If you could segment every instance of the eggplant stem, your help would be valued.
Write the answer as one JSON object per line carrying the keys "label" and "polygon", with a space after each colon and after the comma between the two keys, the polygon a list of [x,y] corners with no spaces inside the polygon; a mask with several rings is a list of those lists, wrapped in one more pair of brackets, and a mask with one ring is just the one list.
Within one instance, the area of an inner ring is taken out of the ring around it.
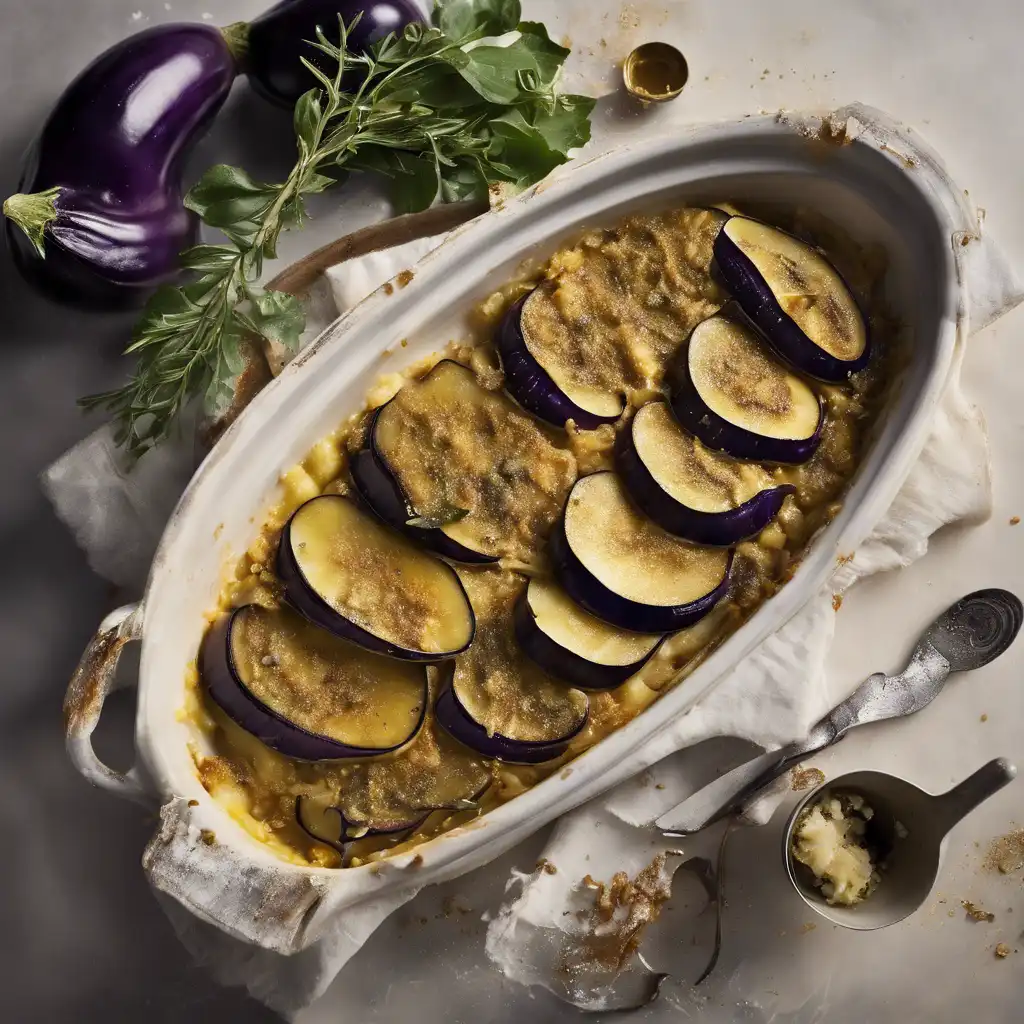
{"label": "eggplant stem", "polygon": [[240,21],[219,28],[220,33],[236,65],[236,72],[244,71],[247,62],[249,47],[249,33],[250,27],[248,22]]}
{"label": "eggplant stem", "polygon": [[54,187],[38,193],[12,195],[4,203],[2,209],[4,216],[21,229],[32,244],[40,258],[45,258],[44,243],[44,232],[47,225],[57,218],[56,202],[60,195],[60,187]]}

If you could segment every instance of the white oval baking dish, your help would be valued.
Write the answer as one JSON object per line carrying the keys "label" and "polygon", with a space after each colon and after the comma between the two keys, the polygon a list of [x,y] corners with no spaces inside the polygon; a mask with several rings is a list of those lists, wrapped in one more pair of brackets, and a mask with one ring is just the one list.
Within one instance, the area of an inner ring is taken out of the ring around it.
{"label": "white oval baking dish", "polygon": [[[102,624],[69,688],[65,716],[69,753],[87,779],[120,795],[163,806],[160,829],[143,858],[151,883],[237,938],[283,953],[297,952],[316,939],[328,923],[356,902],[450,878],[493,859],[539,827],[638,771],[637,752],[646,747],[760,641],[784,624],[831,575],[839,553],[852,552],[889,505],[924,443],[931,411],[942,390],[959,340],[967,330],[960,248],[973,222],[961,195],[935,186],[936,176],[919,174],[898,151],[899,130],[875,112],[851,107],[841,115],[857,114],[888,135],[826,143],[781,118],[765,117],[683,131],[671,138],[619,150],[571,168],[458,230],[415,268],[413,281],[389,295],[380,289],[329,328],[257,397],[202,464],[166,528],[141,605],[119,609]],[[207,794],[196,775],[188,745],[204,743],[200,735],[180,717],[186,675],[227,567],[246,549],[278,485],[278,478],[361,402],[380,373],[397,368],[397,356],[382,357],[407,337],[402,362],[412,362],[458,335],[462,314],[507,278],[525,256],[545,254],[584,226],[612,221],[628,211],[672,202],[725,200],[771,201],[818,208],[862,242],[881,242],[889,252],[888,292],[892,306],[913,329],[912,359],[838,516],[812,545],[793,579],[681,685],[561,772],[471,824],[376,865],[344,870],[304,868],[284,863],[253,839]],[[142,639],[136,733],[137,765],[124,775],[98,761],[90,741],[124,643]]]}

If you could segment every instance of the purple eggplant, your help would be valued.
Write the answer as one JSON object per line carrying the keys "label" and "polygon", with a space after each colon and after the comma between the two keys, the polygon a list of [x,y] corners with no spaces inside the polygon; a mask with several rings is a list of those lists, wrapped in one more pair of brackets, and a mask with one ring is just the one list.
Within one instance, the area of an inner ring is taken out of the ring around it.
{"label": "purple eggplant", "polygon": [[664,635],[635,633],[616,629],[584,611],[559,588],[550,582],[536,578],[531,580],[517,602],[514,615],[516,641],[526,655],[553,676],[572,686],[585,690],[607,690],[619,686],[643,667],[664,639]]}
{"label": "purple eggplant", "polygon": [[455,739],[486,757],[518,763],[541,763],[564,754],[571,739],[585,726],[589,712],[589,700],[584,692],[568,687],[532,661],[517,641],[514,621],[516,604],[525,587],[525,581],[513,574],[482,570],[466,573],[466,585],[477,620],[477,634],[473,646],[444,668],[444,686],[434,706],[434,718]]}
{"label": "purple eggplant", "polygon": [[743,323],[717,315],[699,324],[692,332],[674,376],[671,399],[672,408],[679,423],[708,448],[739,459],[782,464],[800,464],[810,459],[819,445],[825,421],[824,403],[805,381],[772,359],[761,337]]}
{"label": "purple eggplant", "polygon": [[391,844],[399,841],[425,822],[431,811],[426,811],[406,820],[369,823],[351,822],[339,807],[300,795],[296,798],[295,815],[296,823],[309,837],[332,848],[341,855],[343,866],[347,866],[351,844],[359,840],[375,838],[390,839]]}
{"label": "purple eggplant", "polygon": [[474,551],[447,536],[440,526],[415,526],[416,518],[397,481],[384,460],[375,449],[372,438],[376,414],[369,428],[369,444],[350,459],[350,473],[353,485],[360,498],[388,525],[407,534],[438,554],[454,561],[472,564],[494,563],[498,558]]}
{"label": "purple eggplant", "polygon": [[449,687],[440,694],[434,708],[434,714],[437,721],[456,740],[486,756],[505,762],[519,764],[537,764],[552,760],[563,755],[568,748],[569,742],[586,726],[587,714],[582,715],[569,734],[551,740],[539,741],[528,741],[509,738],[497,733],[490,732],[474,719],[460,699],[454,687]]}
{"label": "purple eggplant", "polygon": [[[307,91],[318,86],[316,78],[302,63],[303,57],[330,77],[336,73],[336,64],[312,45],[319,27],[327,39],[336,44],[340,41],[339,14],[347,26],[358,14],[362,16],[348,39],[348,49],[354,52],[362,52],[391,32],[401,32],[406,25],[427,20],[421,6],[412,0],[282,0],[248,25],[246,34],[246,73],[255,90],[268,100],[282,106],[291,107]],[[343,80],[343,86],[350,89],[359,83],[357,68]]]}
{"label": "purple eggplant", "polygon": [[733,554],[732,550],[694,546],[667,533],[633,507],[619,478],[612,472],[599,472],[579,479],[570,494],[563,519],[551,539],[550,554],[554,574],[569,597],[593,616],[621,629],[644,633],[668,633],[690,626],[709,613],[728,590]]}
{"label": "purple eggplant", "polygon": [[311,625],[287,608],[272,610],[248,604],[222,617],[206,634],[200,652],[199,673],[211,697],[233,721],[267,745],[288,756],[307,761],[364,758],[397,750],[414,738],[425,720],[429,684],[425,667],[391,660],[365,651]]}
{"label": "purple eggplant", "polygon": [[749,218],[733,216],[725,224],[714,241],[715,262],[722,279],[746,315],[758,326],[778,355],[801,372],[825,381],[839,383],[868,365],[871,349],[867,322],[851,289],[822,253],[805,242],[775,228]]}
{"label": "purple eggplant", "polygon": [[226,99],[236,72],[236,62],[224,35],[211,25],[176,24],[151,28],[114,45],[86,68],[62,94],[29,152],[18,192],[4,203],[8,237],[17,267],[28,280],[51,298],[95,309],[114,309],[142,302],[154,287],[179,273],[179,252],[195,242],[198,222],[184,207],[181,180],[184,158],[192,144],[202,135]]}
{"label": "purple eggplant", "polygon": [[769,474],[758,464],[740,462],[706,448],[677,424],[665,402],[652,402],[640,409],[618,438],[616,464],[631,497],[641,510],[668,532],[697,544],[727,547],[758,534],[776,517],[786,496],[796,490],[792,484],[774,484]]}
{"label": "purple eggplant", "polygon": [[468,648],[476,631],[473,611],[460,578],[450,565],[416,547],[410,540],[391,530],[346,497],[330,494],[308,500],[290,518],[281,535],[276,565],[289,604],[316,626],[368,650],[406,661],[435,662],[450,658]]}
{"label": "purple eggplant", "polygon": [[614,423],[621,414],[623,406],[619,399],[617,411],[600,414],[585,409],[558,385],[548,371],[529,350],[522,321],[525,306],[540,291],[537,289],[513,304],[503,318],[496,334],[495,344],[500,356],[507,390],[522,407],[544,421],[561,428],[571,419],[579,429],[593,430],[605,423]]}

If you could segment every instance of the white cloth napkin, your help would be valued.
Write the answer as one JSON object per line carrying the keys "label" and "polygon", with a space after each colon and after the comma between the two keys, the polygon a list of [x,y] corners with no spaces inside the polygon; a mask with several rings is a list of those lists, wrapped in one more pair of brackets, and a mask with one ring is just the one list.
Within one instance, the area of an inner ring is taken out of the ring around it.
{"label": "white cloth napkin", "polygon": [[[587,873],[607,881],[616,870],[635,874],[659,850],[673,846],[644,825],[692,792],[710,774],[704,753],[693,745],[713,736],[743,737],[770,749],[797,738],[844,696],[849,680],[829,681],[823,669],[834,631],[833,597],[864,576],[905,565],[925,553],[931,533],[950,521],[983,521],[990,508],[988,448],[983,419],[960,390],[960,348],[922,456],[891,507],[856,554],[787,626],[764,642],[690,713],[633,758],[637,777],[560,820],[543,855],[559,870],[516,877],[517,893],[490,922],[487,954],[508,977],[527,984],[543,984],[565,997],[553,951],[580,925],[572,912],[580,902],[579,880]],[[197,460],[190,434],[146,456],[129,474],[107,428],[102,428],[65,454],[43,476],[44,489],[101,576],[141,590],[158,537]],[[317,998],[383,919],[417,893],[413,888],[350,909],[318,943],[290,958],[242,944],[198,920],[173,901],[162,901],[183,942],[223,983],[245,985],[252,994],[280,1012],[290,1014]],[[1024,298],[1001,254],[982,233],[973,211],[936,156],[918,138],[876,121],[862,108],[845,108],[832,117],[857,121],[850,127],[878,146],[892,148],[915,159],[915,174],[924,175],[948,208],[950,235],[967,231],[975,240],[961,253],[971,331],[981,328]],[[309,297],[308,341],[329,323],[334,310],[341,313],[441,241],[435,237],[333,267]],[[584,991],[571,997],[581,1005],[599,1009],[599,996]],[[762,819],[775,804],[767,799],[758,810]]]}

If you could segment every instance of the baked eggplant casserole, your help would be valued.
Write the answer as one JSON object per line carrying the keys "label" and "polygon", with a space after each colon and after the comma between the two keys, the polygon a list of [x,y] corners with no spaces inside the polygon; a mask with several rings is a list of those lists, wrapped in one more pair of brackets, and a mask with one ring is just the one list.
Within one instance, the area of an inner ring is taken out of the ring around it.
{"label": "baked eggplant casserole", "polygon": [[612,228],[591,230],[489,297],[474,313],[472,335],[408,370],[383,377],[361,410],[283,477],[283,496],[220,595],[189,683],[186,714],[207,736],[209,753],[192,753],[204,787],[256,838],[293,863],[331,867],[359,866],[464,824],[541,781],[632,718],[681,680],[787,580],[810,539],[835,515],[882,405],[896,347],[879,295],[883,260],[806,215],[772,216],[786,231],[732,209],[684,207],[626,218]]}

